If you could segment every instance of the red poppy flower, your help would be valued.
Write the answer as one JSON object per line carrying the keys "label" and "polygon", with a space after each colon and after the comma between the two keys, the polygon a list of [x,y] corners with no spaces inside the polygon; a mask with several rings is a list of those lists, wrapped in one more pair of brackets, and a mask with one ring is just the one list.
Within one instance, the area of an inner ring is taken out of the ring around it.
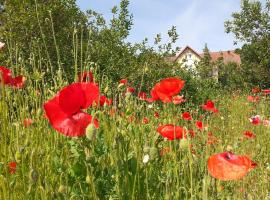
{"label": "red poppy flower", "polygon": [[127,87],[126,92],[127,93],[134,93],[135,92],[135,88],[131,87]]}
{"label": "red poppy flower", "polygon": [[155,112],[154,115],[155,118],[159,118],[160,116],[158,112]]}
{"label": "red poppy flower", "polygon": [[128,82],[128,80],[126,79],[122,79],[118,82],[121,84],[126,85]]}
{"label": "red poppy flower", "polygon": [[10,83],[11,75],[12,77],[11,71],[3,66],[0,66],[0,79],[3,83],[4,84],[8,84]]}
{"label": "red poppy flower", "polygon": [[87,127],[90,123],[94,123],[95,127],[98,128],[98,121],[92,118],[92,116],[88,114],[81,111],[81,109],[85,109],[89,107],[96,99],[99,95],[99,88],[93,83],[74,83],[62,89],[55,97],[48,101],[44,104],[44,108],[46,113],[46,115],[54,129],[63,134],[67,136],[74,137],[81,136],[85,135],[85,131]]}
{"label": "red poppy flower", "polygon": [[189,135],[189,137],[193,138],[196,134],[196,132],[195,131],[191,129],[192,130],[188,130],[187,134],[185,131],[184,134],[184,138],[187,138],[187,135]]}
{"label": "red poppy flower", "polygon": [[8,85],[13,87],[16,88],[22,88],[25,84],[26,78],[22,76],[18,76],[14,78],[13,79],[12,74],[10,70],[5,67],[1,66],[0,67],[0,79],[4,85]]}
{"label": "red poppy flower", "polygon": [[171,151],[171,148],[169,147],[166,147],[162,148],[159,152],[160,156],[163,156]]}
{"label": "red poppy flower", "polygon": [[115,108],[111,108],[109,111],[109,115],[111,116],[115,116],[117,111]]}
{"label": "red poppy flower", "polygon": [[79,74],[78,75],[78,81],[81,82],[93,82],[94,78],[93,80],[93,75],[91,71],[85,71]]}
{"label": "red poppy flower", "polygon": [[207,100],[206,104],[202,105],[202,108],[207,111],[214,112],[212,113],[217,113],[218,111],[219,110],[215,108],[214,104],[211,100]]}
{"label": "red poppy flower", "polygon": [[178,96],[174,96],[172,99],[173,104],[180,104],[186,101],[183,97],[184,96],[176,95]]}
{"label": "red poppy flower", "polygon": [[146,100],[147,98],[147,94],[144,92],[139,92],[138,94],[138,98],[141,100]]}
{"label": "red poppy flower", "polygon": [[192,117],[189,112],[184,112],[182,115],[182,119],[187,120],[187,121],[192,120]]}
{"label": "red poppy flower", "polygon": [[212,176],[217,179],[226,181],[231,180],[237,180],[242,178],[252,169],[256,167],[256,163],[255,163],[246,156],[240,156],[242,155],[237,156],[232,153],[228,152],[224,152],[224,153],[215,154],[211,156],[208,160],[208,170],[211,175]]}
{"label": "red poppy flower", "polygon": [[261,90],[263,94],[268,95],[270,94],[270,88],[268,89]]}
{"label": "red poppy flower", "polygon": [[253,132],[249,131],[245,131],[244,134],[245,137],[249,139],[253,139],[257,137],[256,136]]}
{"label": "red poppy flower", "polygon": [[252,93],[259,93],[260,92],[260,88],[256,87],[255,87],[253,88],[252,89]]}
{"label": "red poppy flower", "polygon": [[207,136],[207,142],[205,142],[209,145],[212,145],[218,143],[219,142],[218,138],[214,136],[210,131]]}
{"label": "red poppy flower", "polygon": [[260,101],[260,97],[258,96],[248,96],[247,99],[248,101],[254,103],[258,103]]}
{"label": "red poppy flower", "polygon": [[10,162],[9,164],[8,162],[8,167],[10,175],[11,174],[15,174],[16,170],[17,164],[16,162]]}
{"label": "red poppy flower", "polygon": [[203,122],[201,121],[196,121],[196,127],[200,130],[202,131],[204,128]]}
{"label": "red poppy flower", "polygon": [[18,76],[16,77],[11,79],[10,85],[15,88],[23,88],[25,84],[26,80],[26,78],[22,76]]}
{"label": "red poppy flower", "polygon": [[261,119],[259,115],[255,115],[257,116],[251,116],[253,117],[249,118],[250,122],[255,125],[259,125],[261,123]]}
{"label": "red poppy flower", "polygon": [[112,103],[112,99],[108,99],[105,95],[101,95],[98,99],[95,100],[96,104],[101,105],[99,106],[104,106],[105,105],[110,106]]}
{"label": "red poppy flower", "polygon": [[184,87],[185,81],[182,80],[177,78],[167,78],[160,81],[160,82],[155,85],[151,91],[151,95],[153,100],[160,100],[165,103],[167,102],[171,102],[172,101],[172,97],[179,94],[183,87]]}
{"label": "red poppy flower", "polygon": [[134,115],[130,115],[127,120],[128,120],[128,122],[132,123],[133,122],[137,119],[136,118]]}
{"label": "red poppy flower", "polygon": [[160,134],[161,135],[169,140],[180,139],[182,139],[184,135],[185,133],[186,135],[186,131],[180,126],[176,126],[171,124],[166,124],[168,125],[163,125],[159,126],[157,130]]}
{"label": "red poppy flower", "polygon": [[155,101],[153,98],[146,98],[145,100],[149,103],[151,103]]}
{"label": "red poppy flower", "polygon": [[146,117],[144,117],[142,121],[143,124],[148,124],[149,123],[149,119]]}
{"label": "red poppy flower", "polygon": [[33,125],[33,120],[29,118],[27,118],[23,120],[23,123],[24,127],[29,127],[32,123]]}

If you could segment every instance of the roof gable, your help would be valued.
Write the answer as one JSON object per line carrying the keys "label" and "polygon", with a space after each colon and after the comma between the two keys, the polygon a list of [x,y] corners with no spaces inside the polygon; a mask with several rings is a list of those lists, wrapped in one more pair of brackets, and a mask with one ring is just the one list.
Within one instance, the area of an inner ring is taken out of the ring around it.
{"label": "roof gable", "polygon": [[187,46],[181,50],[174,58],[173,60],[175,61],[189,50],[190,51],[194,54],[199,58],[201,59],[202,58],[200,54],[195,51],[195,50],[188,46]]}

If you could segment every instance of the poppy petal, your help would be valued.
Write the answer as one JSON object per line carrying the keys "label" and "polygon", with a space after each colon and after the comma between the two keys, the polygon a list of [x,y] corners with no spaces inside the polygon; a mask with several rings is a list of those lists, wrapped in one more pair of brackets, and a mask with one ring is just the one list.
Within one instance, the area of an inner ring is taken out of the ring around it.
{"label": "poppy petal", "polygon": [[163,125],[158,127],[157,130],[160,134],[161,135],[169,140],[180,139],[182,139],[184,134],[187,132],[180,126],[175,126],[171,124],[166,124],[168,125]]}
{"label": "poppy petal", "polygon": [[[59,95],[58,95],[44,104],[44,108],[46,113],[46,115],[54,129],[63,134],[70,137],[76,137],[83,136],[85,135],[85,131],[87,127],[92,121],[92,116],[86,113],[80,111],[75,114],[70,116],[63,112],[60,106],[59,105]],[[97,120],[93,120],[93,122],[96,128],[100,127]]]}
{"label": "poppy petal", "polygon": [[89,107],[99,96],[99,87],[94,83],[80,83],[82,91],[83,91],[85,97],[85,101],[81,106],[82,109],[85,109]]}
{"label": "poppy petal", "polygon": [[224,153],[215,154],[211,156],[208,160],[208,170],[211,175],[215,178],[226,181],[231,180],[237,180],[242,178],[252,169],[257,165],[246,156],[239,156],[235,155],[232,153],[228,152],[224,152]]}
{"label": "poppy petal", "polygon": [[163,102],[165,103],[173,101],[172,100],[172,96],[178,95],[184,86],[185,83],[186,82],[180,79],[171,77],[172,78],[167,78],[162,80],[154,86],[154,87],[151,92],[151,95],[154,100],[158,100],[159,99]]}
{"label": "poppy petal", "polygon": [[10,85],[16,88],[23,88],[25,84],[26,78],[23,76],[18,76],[14,78],[11,78],[10,81],[9,85]]}
{"label": "poppy petal", "polygon": [[[81,84],[79,83],[75,83],[65,87],[65,88],[60,91],[59,96],[59,106],[61,107],[62,111],[66,113],[67,115],[71,115],[79,111],[81,107],[81,106],[85,104],[85,96],[83,91],[81,88]],[[77,98],[74,98],[75,97]]]}
{"label": "poppy petal", "polygon": [[10,83],[11,77],[12,75],[10,70],[3,66],[0,66],[0,76],[1,74],[0,81],[2,78],[3,83],[6,84]]}

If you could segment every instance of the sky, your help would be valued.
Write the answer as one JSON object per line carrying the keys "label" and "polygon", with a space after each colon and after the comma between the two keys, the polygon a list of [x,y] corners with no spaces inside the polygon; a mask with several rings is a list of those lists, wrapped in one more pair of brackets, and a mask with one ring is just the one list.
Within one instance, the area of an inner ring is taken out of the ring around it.
{"label": "sky", "polygon": [[[241,0],[130,0],[129,10],[133,15],[134,24],[127,41],[134,43],[136,42],[140,42],[147,37],[151,45],[153,45],[154,38],[160,32],[164,42],[167,42],[167,31],[174,25],[177,29],[179,35],[179,39],[176,45],[180,47],[190,46],[196,51],[201,52],[206,42],[210,51],[223,51],[235,49],[241,45],[235,46],[234,43],[235,39],[233,34],[225,34],[224,21],[231,19],[231,14],[234,12],[240,11],[240,4]],[[120,0],[77,0],[78,6],[83,10],[92,9],[102,14],[107,19],[111,19],[111,8],[116,5],[119,5]]]}

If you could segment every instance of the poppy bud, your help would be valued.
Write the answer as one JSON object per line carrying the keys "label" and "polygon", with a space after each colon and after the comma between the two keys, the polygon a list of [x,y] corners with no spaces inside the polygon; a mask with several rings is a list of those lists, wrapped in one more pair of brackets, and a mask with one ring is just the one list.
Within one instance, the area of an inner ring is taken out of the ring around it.
{"label": "poppy bud", "polygon": [[39,176],[38,172],[34,169],[30,169],[32,170],[29,172],[29,179],[34,183],[36,183],[39,177]]}
{"label": "poppy bud", "polygon": [[0,163],[0,174],[2,174],[2,172],[4,164],[1,162]]}
{"label": "poppy bud", "polygon": [[90,140],[93,140],[95,137],[96,133],[96,129],[94,125],[94,123],[93,125],[92,123],[88,125],[86,129],[86,138]]}
{"label": "poppy bud", "polygon": [[91,156],[91,151],[87,148],[85,148],[84,151],[86,158],[86,160],[89,160]]}
{"label": "poppy bud", "polygon": [[86,183],[90,184],[91,182],[91,178],[88,174],[86,177]]}
{"label": "poppy bud", "polygon": [[180,141],[180,148],[186,150],[189,148],[189,143],[188,139],[183,139],[181,140]]}
{"label": "poppy bud", "polygon": [[67,187],[63,185],[60,185],[58,189],[58,193],[66,193],[67,191]]}
{"label": "poppy bud", "polygon": [[146,66],[144,69],[145,72],[148,72],[149,70],[148,66],[147,68]]}
{"label": "poppy bud", "polygon": [[104,90],[105,95],[107,92],[108,92],[109,88],[107,85]]}
{"label": "poppy bud", "polygon": [[119,89],[126,84],[121,83],[118,85],[118,89]]}
{"label": "poppy bud", "polygon": [[15,158],[16,162],[20,163],[19,162],[21,161],[22,155],[20,151],[17,151],[15,154]]}

